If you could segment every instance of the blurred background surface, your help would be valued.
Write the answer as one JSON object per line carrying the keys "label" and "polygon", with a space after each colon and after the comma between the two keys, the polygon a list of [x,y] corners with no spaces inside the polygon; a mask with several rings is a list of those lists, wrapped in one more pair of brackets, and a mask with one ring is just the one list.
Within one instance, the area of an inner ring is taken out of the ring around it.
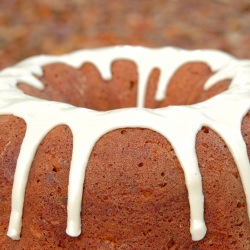
{"label": "blurred background surface", "polygon": [[0,0],[0,69],[33,55],[40,54],[60,54],[83,48],[92,48],[113,45],[127,44],[153,47],[166,46],[175,46],[190,49],[209,48],[222,50],[241,58],[250,58],[250,0],[216,0],[208,1],[187,0],[183,1],[179,0],[106,0],[38,0],[29,1],[17,0]]}

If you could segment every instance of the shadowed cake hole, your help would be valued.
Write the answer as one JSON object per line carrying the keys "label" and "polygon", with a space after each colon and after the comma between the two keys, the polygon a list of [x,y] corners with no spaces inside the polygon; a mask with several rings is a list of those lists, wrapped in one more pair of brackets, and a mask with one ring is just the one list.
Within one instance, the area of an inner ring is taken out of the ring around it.
{"label": "shadowed cake hole", "polygon": [[[93,63],[85,63],[78,68],[75,68],[67,64],[61,63],[54,63],[43,66],[43,75],[36,78],[44,84],[44,89],[40,89],[33,87],[27,83],[23,82],[18,82],[18,88],[27,94],[42,99],[66,103],[79,107],[82,107],[98,111],[104,111],[125,108],[136,107],[139,89],[139,77],[138,65],[130,60],[115,60],[111,66],[112,75],[110,79],[103,79],[99,69]],[[150,72],[145,87],[145,93],[144,106],[151,109],[175,105],[188,105],[204,101],[224,91],[228,88],[230,81],[224,82],[219,82],[207,90],[204,89],[205,79],[212,75],[213,73],[206,64],[202,63],[193,62],[182,65],[173,75],[169,82],[164,98],[161,100],[156,100],[156,93],[159,82],[159,77],[154,76],[154,71]]]}
{"label": "shadowed cake hole", "polygon": [[202,130],[204,133],[209,133],[209,128],[204,126],[203,125]]}
{"label": "shadowed cake hole", "polygon": [[60,170],[59,167],[55,166],[53,166],[52,171],[56,173]]}

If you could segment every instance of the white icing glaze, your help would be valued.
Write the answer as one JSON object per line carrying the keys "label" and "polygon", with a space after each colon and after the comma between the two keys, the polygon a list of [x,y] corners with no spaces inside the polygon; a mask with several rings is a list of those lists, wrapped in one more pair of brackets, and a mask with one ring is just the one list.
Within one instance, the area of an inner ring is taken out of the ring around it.
{"label": "white icing glaze", "polygon": [[[193,240],[200,240],[206,235],[206,227],[204,219],[204,199],[202,189],[202,180],[199,169],[195,148],[196,135],[202,126],[208,126],[218,133],[225,141],[233,156],[239,170],[248,205],[248,213],[250,218],[250,166],[246,146],[241,133],[241,120],[250,108],[250,60],[238,60],[222,52],[211,50],[188,51],[175,48],[167,48],[151,49],[139,47],[122,46],[105,48],[93,50],[84,50],[61,56],[39,56],[30,58],[0,72],[0,115],[11,114],[23,118],[27,125],[26,133],[20,151],[15,172],[12,195],[12,205],[9,226],[7,235],[15,240],[19,239],[22,225],[22,214],[26,185],[33,158],[40,143],[47,133],[57,125],[64,124],[69,126],[73,135],[73,149],[68,190],[68,204],[67,233],[71,236],[78,236],[81,232],[81,220],[80,216],[83,185],[86,168],[92,149],[99,138],[106,133],[118,128],[130,128],[137,127],[148,128],[158,132],[170,141],[174,149],[183,169],[189,197],[190,209],[190,230]],[[34,76],[43,74],[42,69],[43,65],[56,62],[64,62],[75,67],[79,67],[85,62],[92,62],[97,66],[104,78],[111,78],[110,64],[117,59],[128,59],[133,61],[137,64],[139,77],[138,107],[104,112],[99,112],[82,108],[78,108],[67,104],[41,100],[24,94],[15,86],[21,81],[41,89],[44,85]],[[230,89],[215,97],[205,102],[188,106],[174,106],[154,110],[142,108],[148,76],[153,68],[158,67],[161,71],[156,98],[160,99],[164,98],[168,82],[175,71],[183,64],[196,61],[206,62],[216,73],[208,79],[205,88],[209,88],[219,80],[233,78]]]}

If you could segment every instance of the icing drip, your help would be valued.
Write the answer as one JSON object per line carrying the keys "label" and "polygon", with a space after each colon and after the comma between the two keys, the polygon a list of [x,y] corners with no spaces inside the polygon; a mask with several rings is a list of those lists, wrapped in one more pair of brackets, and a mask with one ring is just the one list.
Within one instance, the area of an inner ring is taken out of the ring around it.
{"label": "icing drip", "polygon": [[[208,80],[208,88],[214,84],[219,80],[227,78],[232,78],[236,73],[238,68],[243,64],[249,65],[249,61],[239,61],[225,53],[213,50],[203,50],[189,51],[177,48],[167,47],[151,49],[141,47],[119,46],[117,47],[111,47],[92,50],[83,50],[60,56],[44,56],[44,55],[32,57],[21,62],[15,65],[14,69],[7,69],[2,72],[11,79],[14,76],[19,77],[19,81],[23,81],[39,88],[43,88],[43,85],[32,74],[40,76],[43,74],[41,66],[56,62],[66,63],[74,67],[79,67],[86,62],[90,62],[97,66],[104,79],[111,79],[111,70],[110,66],[113,61],[119,59],[126,59],[134,61],[137,64],[139,77],[139,88],[137,102],[137,107],[143,107],[147,81],[149,74],[153,68],[159,68],[161,72],[155,97],[158,101],[164,99],[167,86],[167,84],[175,71],[182,65],[188,62],[196,62],[198,61],[207,63],[211,67],[212,71],[216,71],[220,69],[225,69],[220,71]],[[8,83],[10,79],[5,79]]]}
{"label": "icing drip", "polygon": [[[98,139],[108,132],[120,128],[128,128],[139,127],[151,129],[161,134],[170,141],[184,171],[190,206],[190,230],[193,240],[200,240],[206,235],[206,227],[204,219],[204,199],[202,189],[202,180],[199,169],[195,148],[196,135],[203,126],[208,126],[218,133],[224,140],[232,154],[239,170],[248,206],[248,213],[250,218],[250,166],[246,147],[241,132],[241,120],[250,108],[250,61],[244,60],[240,61],[222,52],[211,50],[189,51],[173,48],[148,49],[140,47],[123,46],[92,50],[84,50],[61,56],[38,56],[23,61],[0,72],[0,115],[11,114],[23,118],[26,122],[27,128],[18,159],[14,179],[12,195],[12,204],[9,227],[7,235],[15,240],[20,238],[25,190],[32,161],[39,144],[49,131],[58,125],[65,124],[69,126],[73,135],[73,150],[69,177],[67,217],[67,233],[71,236],[78,236],[81,232],[81,220],[80,216],[83,186],[85,173],[89,157],[94,146]],[[24,94],[15,86],[21,81],[38,88],[43,88],[42,84],[34,75],[43,75],[42,66],[54,62],[64,62],[75,67],[79,67],[85,62],[92,62],[97,66],[104,78],[111,78],[110,64],[117,59],[128,59],[137,63],[139,79],[138,107],[104,112],[99,112],[83,108],[78,108],[68,104],[42,100]],[[178,67],[191,61],[199,61],[206,62],[216,73],[208,79],[205,88],[209,88],[219,80],[233,78],[230,89],[215,97],[202,103],[188,106],[174,106],[154,110],[142,108],[144,101],[144,97],[148,76],[153,68],[158,67],[161,71],[156,98],[160,99],[164,97],[169,80]]]}

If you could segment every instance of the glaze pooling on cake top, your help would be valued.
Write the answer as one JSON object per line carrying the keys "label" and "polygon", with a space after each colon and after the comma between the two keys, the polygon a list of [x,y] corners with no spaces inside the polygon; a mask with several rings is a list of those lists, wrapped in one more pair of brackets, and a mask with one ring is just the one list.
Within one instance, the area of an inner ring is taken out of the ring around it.
{"label": "glaze pooling on cake top", "polygon": [[[245,143],[241,133],[241,123],[243,118],[250,109],[250,60],[238,60],[229,55],[219,51],[209,50],[188,51],[170,47],[155,49],[139,47],[122,46],[105,48],[93,50],[83,50],[60,56],[36,56],[25,60],[0,72],[0,115],[14,115],[25,120],[27,128],[20,151],[15,172],[12,194],[12,202],[9,226],[7,235],[17,241],[20,237],[22,222],[22,215],[26,186],[31,165],[37,149],[40,143],[49,131],[58,125],[65,124],[71,129],[73,136],[73,148],[68,188],[67,225],[66,231],[68,235],[75,237],[81,234],[81,204],[85,172],[91,152],[95,144],[105,133],[120,128],[131,128],[138,127],[151,129],[163,135],[172,145],[183,169],[189,198],[190,210],[190,230],[193,240],[200,240],[206,235],[206,226],[204,218],[204,198],[202,188],[202,182],[195,150],[196,135],[203,126],[208,126],[220,135],[227,145],[231,152],[239,171],[245,193],[248,206],[248,214],[250,218],[250,166]],[[139,78],[137,108],[129,108],[111,111],[99,112],[62,103],[42,100],[25,94],[16,87],[19,82],[24,82],[42,90],[43,84],[35,77],[43,75],[42,65],[58,62],[62,62],[77,68],[86,62],[92,62],[97,66],[104,78],[111,78],[111,72],[110,67],[113,61],[119,59],[128,59],[136,62]],[[161,72],[155,99],[159,100],[164,98],[169,80],[176,70],[185,63],[198,61],[207,63],[215,73],[206,81],[205,88],[209,88],[218,81],[224,79],[232,79],[229,89],[221,94],[202,103],[186,106],[173,106],[153,110],[143,108],[148,76],[153,68],[159,68]]]}

